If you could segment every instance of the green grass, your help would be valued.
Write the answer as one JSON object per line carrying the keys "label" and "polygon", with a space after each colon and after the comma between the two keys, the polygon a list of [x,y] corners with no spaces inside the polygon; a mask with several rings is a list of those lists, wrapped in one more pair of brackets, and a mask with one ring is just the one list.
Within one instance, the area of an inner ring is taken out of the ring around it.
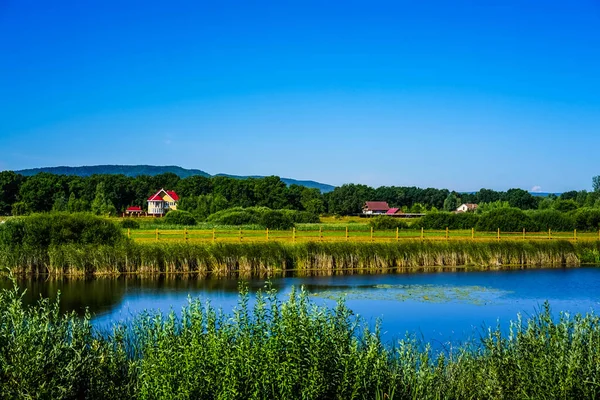
{"label": "green grass", "polygon": [[372,331],[342,303],[331,309],[315,305],[304,290],[295,291],[282,301],[272,289],[259,293],[254,306],[250,306],[248,293],[242,289],[237,307],[231,312],[223,312],[194,299],[177,314],[142,313],[129,326],[116,326],[111,333],[99,333],[92,328],[89,315],[80,318],[72,314],[61,315],[58,304],[43,300],[34,307],[24,307],[19,290],[0,291],[0,395],[8,399],[53,398],[60,399],[421,399],[558,399],[591,399],[600,397],[600,319],[594,314],[571,316],[564,314],[554,320],[548,307],[526,320],[518,317],[505,336],[499,328],[482,332],[479,340],[439,353],[410,337],[392,344],[382,342],[378,326]]}

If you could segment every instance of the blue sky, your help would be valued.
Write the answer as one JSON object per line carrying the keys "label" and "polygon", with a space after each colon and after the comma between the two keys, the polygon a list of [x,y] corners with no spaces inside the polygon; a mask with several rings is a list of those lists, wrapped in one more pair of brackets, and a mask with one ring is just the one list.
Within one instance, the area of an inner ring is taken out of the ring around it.
{"label": "blue sky", "polygon": [[220,1],[216,2],[90,1],[57,1],[1,0],[0,15],[0,170],[63,165],[132,164],[172,165],[240,175],[274,175],[325,182],[336,185],[349,182],[382,185],[441,187],[467,192],[484,187],[500,190],[516,187],[554,191],[591,188],[591,177],[600,173],[597,161],[600,147],[600,3],[596,0],[550,1],[341,1]]}

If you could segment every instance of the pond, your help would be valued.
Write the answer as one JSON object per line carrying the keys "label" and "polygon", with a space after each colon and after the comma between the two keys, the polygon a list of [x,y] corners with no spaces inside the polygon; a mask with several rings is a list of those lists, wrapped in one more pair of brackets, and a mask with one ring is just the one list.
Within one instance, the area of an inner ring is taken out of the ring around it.
{"label": "pond", "polygon": [[[584,313],[593,310],[600,310],[600,267],[583,267],[579,268],[490,271],[473,271],[458,269],[451,272],[423,272],[403,274],[270,278],[271,285],[285,297],[293,286],[304,286],[317,304],[334,305],[337,299],[344,297],[349,308],[372,325],[380,317],[383,337],[390,340],[403,338],[407,332],[436,346],[449,342],[458,343],[477,336],[487,327],[506,326],[520,313],[525,316],[535,313],[548,300],[554,312]],[[151,277],[130,276],[117,278],[75,279],[34,279],[18,281],[20,286],[27,289],[25,301],[31,303],[41,296],[54,297],[60,290],[62,310],[74,310],[81,313],[87,306],[94,316],[92,321],[100,329],[107,329],[115,323],[129,320],[143,310],[177,311],[188,302],[188,297],[210,300],[212,305],[229,313],[237,304],[239,280],[233,279],[207,279],[178,275]],[[252,292],[265,287],[266,279],[244,280]],[[10,286],[10,281],[0,281],[0,286]]]}

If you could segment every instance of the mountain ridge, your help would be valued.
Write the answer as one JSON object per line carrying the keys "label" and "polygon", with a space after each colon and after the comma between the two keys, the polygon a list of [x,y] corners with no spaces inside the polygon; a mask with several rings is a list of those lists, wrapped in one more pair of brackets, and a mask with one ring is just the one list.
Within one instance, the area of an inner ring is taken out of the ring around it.
{"label": "mountain ridge", "polygon": [[[110,174],[108,175],[120,174],[131,177],[135,177],[141,175],[148,175],[152,176],[164,173],[174,173],[183,179],[192,176],[200,176],[209,177],[222,176],[237,179],[260,178],[264,177],[259,175],[247,176],[233,175],[221,173],[212,175],[202,170],[196,169],[188,169],[178,166],[173,165],[167,166],[145,165],[116,165],[108,164],[106,165],[78,166],[67,166],[45,167],[16,170],[13,172],[26,176],[30,176],[45,172],[57,175],[74,175],[84,177],[90,176],[96,174]],[[331,185],[309,180],[298,180],[290,178],[279,178],[287,185],[295,184],[311,188],[316,188],[325,193],[332,191],[335,187]]]}

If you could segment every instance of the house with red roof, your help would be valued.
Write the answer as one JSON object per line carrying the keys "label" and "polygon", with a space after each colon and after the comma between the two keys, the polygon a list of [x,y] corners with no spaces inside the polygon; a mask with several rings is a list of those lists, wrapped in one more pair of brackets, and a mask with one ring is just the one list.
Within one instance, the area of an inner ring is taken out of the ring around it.
{"label": "house with red roof", "polygon": [[376,214],[386,214],[386,213],[390,208],[387,202],[381,201],[367,201],[363,207],[363,214],[367,214],[371,215]]}
{"label": "house with red roof", "polygon": [[138,206],[131,206],[126,209],[124,214],[122,215],[124,216],[126,215],[131,216],[139,216],[143,214],[143,212],[142,207]]}
{"label": "house with red roof", "polygon": [[158,192],[148,198],[148,215],[161,216],[165,214],[170,210],[176,210],[179,197],[174,191],[169,191],[161,188]]}

